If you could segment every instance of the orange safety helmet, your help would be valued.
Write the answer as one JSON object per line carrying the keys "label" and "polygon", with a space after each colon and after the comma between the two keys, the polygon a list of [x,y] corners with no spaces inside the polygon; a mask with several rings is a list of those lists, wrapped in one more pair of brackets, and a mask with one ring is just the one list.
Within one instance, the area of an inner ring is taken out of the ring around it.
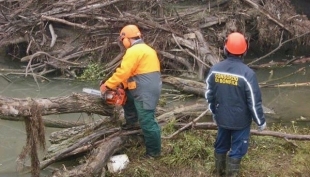
{"label": "orange safety helmet", "polygon": [[229,34],[225,42],[224,53],[226,49],[229,53],[236,55],[242,55],[246,53],[248,46],[247,42],[243,34],[236,32],[232,32],[234,33]]}
{"label": "orange safety helmet", "polygon": [[124,27],[123,28],[120,33],[120,39],[125,47],[125,48],[129,48],[131,45],[131,43],[129,39],[132,38],[137,37],[141,37],[141,35],[140,31],[136,25],[127,25]]}

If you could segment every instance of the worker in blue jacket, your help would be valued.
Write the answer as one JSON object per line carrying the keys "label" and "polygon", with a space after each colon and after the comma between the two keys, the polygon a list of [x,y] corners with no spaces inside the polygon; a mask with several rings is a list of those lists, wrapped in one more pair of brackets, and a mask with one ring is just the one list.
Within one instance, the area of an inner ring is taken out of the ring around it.
{"label": "worker in blue jacket", "polygon": [[218,127],[216,140],[214,145],[215,169],[218,176],[237,176],[239,172],[240,164],[242,158],[247,152],[249,143],[250,127],[253,119],[258,126],[258,130],[261,131],[266,128],[266,123],[263,111],[261,94],[255,72],[242,62],[242,57],[246,54],[248,47],[245,37],[240,33],[234,32],[229,34],[225,42],[224,51],[226,59],[212,66],[206,79],[207,89],[205,95],[209,104],[209,108],[212,112],[213,118]]}

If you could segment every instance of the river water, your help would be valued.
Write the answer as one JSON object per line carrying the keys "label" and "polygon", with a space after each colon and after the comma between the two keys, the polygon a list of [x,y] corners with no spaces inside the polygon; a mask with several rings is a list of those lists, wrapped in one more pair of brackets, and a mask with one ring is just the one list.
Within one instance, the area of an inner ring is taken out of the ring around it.
{"label": "river water", "polygon": [[[310,118],[310,112],[308,100],[310,100],[310,87],[285,87],[283,88],[262,88],[263,102],[264,106],[271,108],[277,113],[278,117],[267,117],[267,123],[277,122],[281,122],[285,124],[291,124],[291,121],[301,120],[303,126],[309,126]],[[1,76],[0,79],[0,95],[7,97],[21,98],[30,97],[35,98],[64,96],[72,94],[72,92],[81,92],[84,87],[98,88],[98,83],[92,83],[57,80],[54,80],[36,83],[32,77],[28,76],[27,78],[10,75],[9,79],[13,82],[9,82]],[[16,160],[24,145],[25,145],[26,135],[24,123],[20,121],[9,121],[0,119],[0,177],[27,177],[31,175],[27,174],[18,174],[16,171]],[[286,67],[274,69],[260,69],[256,71],[259,81],[262,82],[270,79],[274,79],[282,77],[297,70],[302,67],[305,67],[305,71],[290,76],[276,81],[282,83],[288,82],[293,83],[306,82],[310,82],[310,73],[308,64],[296,65],[290,67]],[[66,114],[64,115],[51,115],[48,117],[55,119],[60,119],[70,121],[83,121],[84,117],[79,114]],[[53,128],[46,128],[46,141],[49,137],[50,133],[61,129]],[[42,171],[42,176],[45,176],[51,172],[47,169]],[[13,66],[11,65],[6,65],[4,67]],[[49,146],[48,141],[47,142],[47,147]],[[26,163],[29,164],[29,159]]]}

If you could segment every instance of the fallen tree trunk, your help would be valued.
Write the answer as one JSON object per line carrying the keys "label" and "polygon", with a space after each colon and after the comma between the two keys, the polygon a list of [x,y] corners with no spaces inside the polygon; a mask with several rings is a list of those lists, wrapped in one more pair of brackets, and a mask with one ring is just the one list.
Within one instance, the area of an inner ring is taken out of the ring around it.
{"label": "fallen tree trunk", "polygon": [[49,137],[49,140],[51,144],[58,144],[63,141],[82,132],[95,130],[99,127],[106,124],[111,121],[111,120],[107,118],[105,119],[101,119],[97,121],[84,125],[68,128],[58,131],[51,133]]}
{"label": "fallen tree trunk", "polygon": [[204,97],[204,96],[206,89],[206,84],[192,80],[179,78],[177,77],[169,76],[165,76],[167,77],[163,77],[163,82],[165,83],[173,86],[179,90],[185,93],[187,93],[194,94],[199,96]]}
{"label": "fallen tree trunk", "polygon": [[[251,129],[251,133],[252,135],[263,136],[272,136],[272,137],[288,139],[293,140],[310,140],[310,135],[297,135],[284,133],[275,131],[265,130],[260,132],[254,129]],[[196,123],[194,124],[190,127],[188,128],[198,129],[215,130],[217,130],[217,126],[215,123],[211,122],[205,122],[203,123]],[[187,124],[181,123],[176,123],[175,126],[177,128],[181,128],[185,126]]]}
{"label": "fallen tree trunk", "polygon": [[92,152],[86,163],[75,168],[69,171],[64,171],[66,172],[58,175],[54,175],[54,177],[61,177],[65,176],[67,177],[88,176],[89,174],[93,174],[90,176],[98,176],[103,174],[103,177],[105,172],[105,167],[110,157],[122,148],[128,138],[129,137],[125,137],[115,136],[117,137],[113,137],[109,138],[98,145],[98,148],[93,151]]}
{"label": "fallen tree trunk", "polygon": [[16,98],[9,98],[0,96],[0,116],[7,117],[24,117],[31,116],[30,109],[34,104],[38,106],[41,110],[42,115],[58,114],[71,113],[77,113],[81,112],[92,113],[101,115],[110,116],[114,114],[114,107],[105,103],[100,97],[93,96],[88,94],[80,93],[73,93],[72,95],[60,97],[42,98],[35,99],[31,98],[22,99]]}
{"label": "fallen tree trunk", "polygon": [[78,148],[87,144],[91,144],[94,143],[99,140],[103,138],[101,137],[107,137],[112,134],[118,131],[119,129],[120,128],[109,129],[105,128],[107,129],[100,130],[93,133],[88,136],[82,137],[84,136],[77,136],[73,137],[68,141],[62,142],[61,146],[53,149],[54,151],[53,153],[49,153],[48,155],[42,163],[41,161],[40,168],[42,169],[46,168],[46,167],[55,162],[68,156],[65,154],[70,154],[70,153]]}
{"label": "fallen tree trunk", "polygon": [[[170,76],[168,76],[163,78],[163,82],[165,83],[173,86],[179,90],[185,93],[195,94],[196,95],[201,97],[205,97],[206,85],[205,83],[200,82],[192,80],[184,79],[176,77]],[[269,114],[275,114],[275,112],[271,109],[267,107],[263,106],[264,113]],[[207,109],[207,106],[206,107]]]}
{"label": "fallen tree trunk", "polygon": [[[76,122],[60,120],[55,120],[48,118],[43,118],[43,120],[44,126],[48,127],[61,128],[67,128],[79,126],[84,125],[86,124],[82,122]],[[12,117],[0,117],[0,119],[8,120],[13,121],[24,121],[24,118],[20,117],[14,117],[10,116]]]}
{"label": "fallen tree trunk", "polygon": [[306,82],[302,83],[283,83],[271,84],[267,84],[262,87],[269,88],[273,88],[288,87],[308,87],[310,86],[310,82]]}

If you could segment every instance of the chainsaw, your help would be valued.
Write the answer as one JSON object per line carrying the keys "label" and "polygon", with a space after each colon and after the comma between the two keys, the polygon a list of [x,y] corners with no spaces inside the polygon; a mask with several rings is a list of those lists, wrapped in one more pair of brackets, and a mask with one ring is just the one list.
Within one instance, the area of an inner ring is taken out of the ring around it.
{"label": "chainsaw", "polygon": [[113,105],[119,106],[124,105],[127,99],[127,97],[125,93],[125,90],[121,88],[117,88],[116,90],[108,90],[102,95],[100,91],[101,90],[97,90],[88,88],[83,88],[83,92],[94,95],[102,97],[103,101],[104,99],[106,103]]}

